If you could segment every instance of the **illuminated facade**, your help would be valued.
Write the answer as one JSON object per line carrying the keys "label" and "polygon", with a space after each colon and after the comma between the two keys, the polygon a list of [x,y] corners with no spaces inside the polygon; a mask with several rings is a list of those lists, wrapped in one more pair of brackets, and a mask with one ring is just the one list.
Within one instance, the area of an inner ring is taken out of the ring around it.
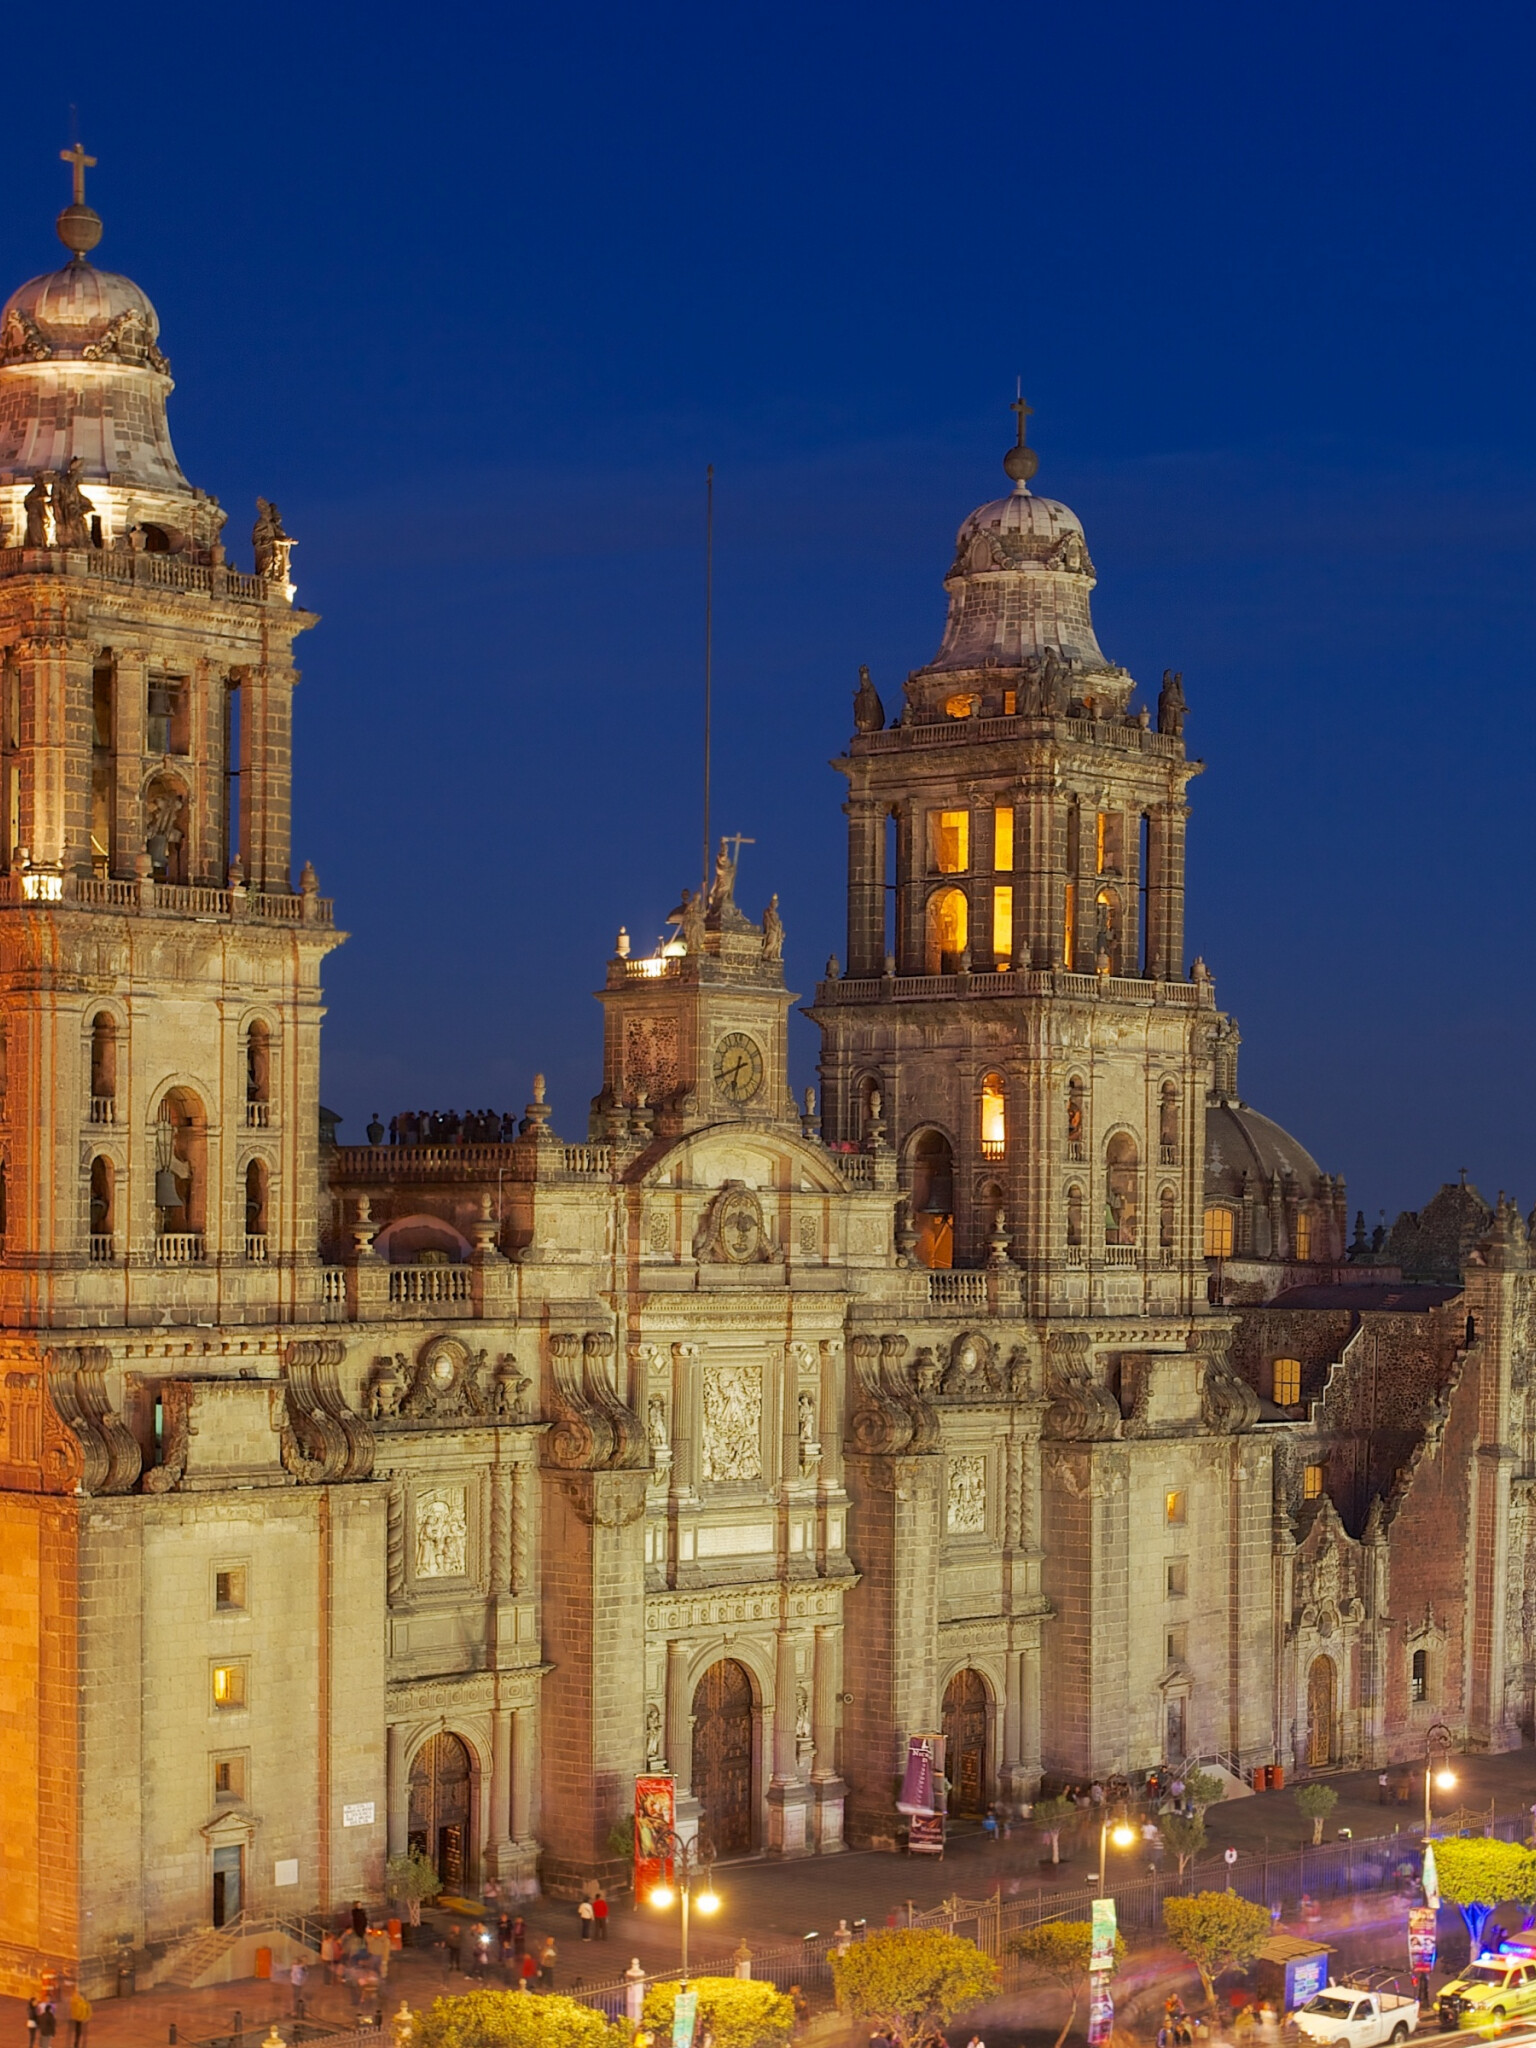
{"label": "illuminated facade", "polygon": [[437,1142],[322,1144],[318,1088],[322,961],[341,936],[310,868],[291,876],[291,643],[305,628],[277,510],[260,503],[253,574],[229,565],[218,504],[182,478],[165,425],[170,376],[143,292],[85,260],[101,229],[80,196],[59,222],[72,261],[15,292],[0,316],[0,1152],[4,1664],[0,1668],[0,1971],[18,1989],[47,1961],[103,1990],[128,1948],[144,1983],[238,1975],[286,1915],[382,1892],[386,1854],[423,1847],[451,1886],[561,1890],[624,1872],[614,1844],[638,1771],[675,1773],[681,1822],[727,1853],[819,1854],[896,1840],[895,1782],[906,1735],[942,1727],[960,1809],[1176,1757],[1321,1768],[1416,1754],[1429,1718],[1495,1748],[1532,1723],[1536,1422],[1526,1411],[1536,1304],[1526,1225],[1463,1189],[1400,1227],[1402,1257],[1344,1245],[1343,1185],[1236,1095],[1237,1032],[1182,931],[1186,758],[1181,681],[1165,676],[1155,713],[1097,646],[1088,605],[1096,571],[1075,515],[1030,491],[1033,451],[1010,451],[1011,490],[961,526],[940,654],[911,677],[895,724],[865,677],[849,749],[848,958],[817,989],[822,1106],[792,1096],[779,907],[743,912],[730,844],[664,948],[607,962],[603,1075],[583,1140],[560,1137],[540,1085],[518,1126]]}

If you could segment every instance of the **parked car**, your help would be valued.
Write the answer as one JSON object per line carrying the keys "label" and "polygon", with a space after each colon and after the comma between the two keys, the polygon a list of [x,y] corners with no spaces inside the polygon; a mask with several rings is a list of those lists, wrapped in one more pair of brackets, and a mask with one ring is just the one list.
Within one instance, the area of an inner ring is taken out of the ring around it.
{"label": "parked car", "polygon": [[1389,2043],[1399,2048],[1417,2028],[1420,2008],[1416,1999],[1389,1992],[1340,1983],[1318,1993],[1290,2017],[1302,2035],[1333,2048],[1380,2048]]}
{"label": "parked car", "polygon": [[1496,2024],[1517,2014],[1536,2011],[1536,1955],[1521,1947],[1505,1944],[1497,1951],[1484,1951],[1439,1993],[1437,2006],[1440,2029],[1446,2031],[1490,2021]]}

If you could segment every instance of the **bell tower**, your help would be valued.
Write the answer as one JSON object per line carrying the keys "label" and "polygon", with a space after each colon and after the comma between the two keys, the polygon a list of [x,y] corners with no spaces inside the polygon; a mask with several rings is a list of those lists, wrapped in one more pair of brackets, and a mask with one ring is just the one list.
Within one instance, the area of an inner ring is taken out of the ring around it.
{"label": "bell tower", "polygon": [[900,715],[891,724],[866,670],[854,701],[855,733],[838,767],[849,782],[847,973],[833,965],[811,1012],[821,1029],[824,1129],[831,1143],[866,1143],[878,1114],[899,1154],[912,1252],[928,1266],[1018,1263],[1033,1313],[1188,1312],[1206,1292],[1198,1229],[1214,992],[1202,966],[1183,965],[1185,786],[1201,765],[1186,759],[1181,679],[1167,674],[1154,712],[1133,706],[1134,680],[1100,651],[1089,610],[1096,574],[1080,521],[1065,505],[1030,492],[1038,457],[1027,444],[1021,399],[1017,445],[1004,458],[1014,488],[964,521],[947,578],[948,622],[937,656],[907,679]]}
{"label": "bell tower", "polygon": [[318,1271],[316,1204],[320,961],[339,938],[308,866],[295,889],[290,869],[292,642],[315,618],[294,604],[289,541],[274,507],[261,503],[252,575],[228,564],[219,502],[186,481],[165,418],[172,383],[153,305],[135,283],[89,262],[103,225],[83,194],[88,157],[71,150],[75,195],[57,223],[70,260],[15,290],[0,314],[0,1137],[3,1197],[0,1315],[12,1327],[291,1319],[312,1312]]}

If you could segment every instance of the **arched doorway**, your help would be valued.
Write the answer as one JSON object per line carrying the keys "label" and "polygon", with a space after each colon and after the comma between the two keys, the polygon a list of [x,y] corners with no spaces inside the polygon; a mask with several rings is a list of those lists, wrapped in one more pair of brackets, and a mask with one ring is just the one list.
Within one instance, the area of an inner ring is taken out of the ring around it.
{"label": "arched doorway", "polygon": [[1307,1763],[1309,1768],[1326,1768],[1335,1762],[1337,1749],[1337,1682],[1335,1666],[1328,1656],[1318,1656],[1310,1667],[1307,1686],[1308,1720]]}
{"label": "arched doorway", "polygon": [[988,1695],[984,1680],[976,1670],[968,1667],[955,1674],[946,1689],[943,1702],[942,1729],[946,1743],[945,1773],[950,1782],[949,1806],[952,1811],[982,1814],[988,1805],[987,1786]]}
{"label": "arched doorway", "polygon": [[408,1835],[409,1847],[418,1848],[432,1862],[445,1890],[462,1892],[475,1878],[471,1760],[467,1747],[457,1736],[444,1732],[430,1739],[418,1750],[410,1771]]}
{"label": "arched doorway", "polygon": [[707,1669],[694,1694],[692,1791],[703,1809],[703,1831],[719,1856],[753,1849],[753,1704],[750,1678],[742,1663],[724,1658]]}
{"label": "arched doorway", "polygon": [[952,1147],[942,1132],[928,1128],[917,1135],[910,1151],[912,1224],[917,1232],[916,1254],[921,1264],[931,1268],[948,1268],[953,1264],[954,1212],[954,1172]]}

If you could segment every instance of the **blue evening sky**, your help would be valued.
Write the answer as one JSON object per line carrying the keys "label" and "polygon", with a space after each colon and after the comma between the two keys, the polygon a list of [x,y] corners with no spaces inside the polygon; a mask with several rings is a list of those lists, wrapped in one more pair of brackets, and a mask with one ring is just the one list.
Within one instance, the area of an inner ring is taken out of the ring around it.
{"label": "blue evening sky", "polygon": [[[1195,753],[1188,931],[1244,1030],[1243,1091],[1349,1179],[1351,1209],[1416,1206],[1455,1171],[1536,1198],[1530,796],[1533,768],[1532,17],[1528,8],[1289,4],[968,9],[919,5],[294,7],[26,10],[9,22],[0,278],[51,268],[73,102],[108,230],[99,255],[150,291],[178,380],[172,424],[188,475],[224,499],[242,564],[256,491],[275,496],[294,535],[300,594],[325,620],[301,646],[295,837],[352,936],[329,965],[324,1092],[354,1141],[375,1107],[520,1105],[543,1068],[562,1133],[579,1138],[598,1077],[598,985],[619,924],[647,943],[697,867],[703,468],[718,467],[716,824],[754,836],[740,872],[747,907],[781,892],[793,986],[805,992],[842,935],[843,786],[825,765],[844,739],[860,660],[891,699],[936,646],[954,527],[999,490],[1016,373],[1036,409],[1039,484],[1082,515],[1099,572],[1099,639],[1152,690],[1164,665],[1184,670]],[[798,1026],[797,1081],[813,1078],[814,1034]]]}

